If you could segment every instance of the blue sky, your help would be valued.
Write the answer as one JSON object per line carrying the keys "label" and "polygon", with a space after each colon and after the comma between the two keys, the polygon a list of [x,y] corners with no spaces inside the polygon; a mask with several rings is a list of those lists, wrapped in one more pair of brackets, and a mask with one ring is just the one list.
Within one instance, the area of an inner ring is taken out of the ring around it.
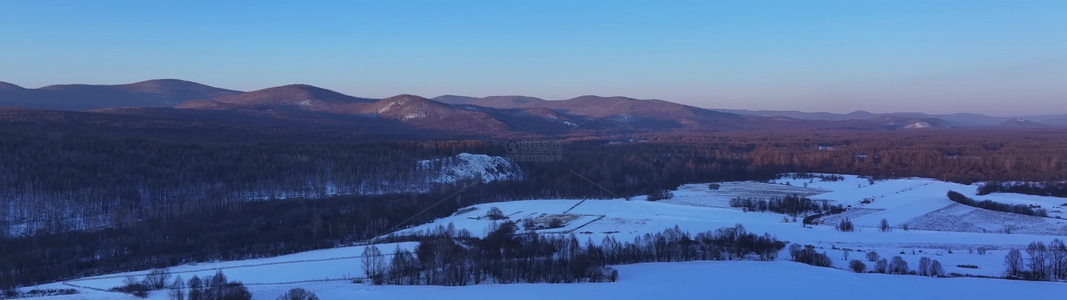
{"label": "blue sky", "polygon": [[447,94],[478,96],[515,94],[558,100],[588,94],[663,99],[702,107],[846,112],[859,109],[874,111],[976,112],[997,115],[1067,113],[1067,1],[866,1],[319,1],[0,1],[0,80],[31,88],[60,83],[116,84],[159,78],[179,78],[232,89],[251,90],[292,83],[306,83],[364,97],[384,97],[407,92],[429,97]]}

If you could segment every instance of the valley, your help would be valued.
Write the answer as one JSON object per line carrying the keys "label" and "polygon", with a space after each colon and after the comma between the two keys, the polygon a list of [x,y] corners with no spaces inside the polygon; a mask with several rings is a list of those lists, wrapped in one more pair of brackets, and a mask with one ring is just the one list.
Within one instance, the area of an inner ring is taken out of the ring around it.
{"label": "valley", "polygon": [[[193,275],[208,276],[221,269],[232,279],[243,281],[255,295],[269,299],[296,284],[320,295],[342,298],[368,297],[403,298],[432,293],[458,298],[486,297],[505,289],[533,289],[562,296],[575,293],[606,295],[640,292],[657,285],[679,295],[695,293],[701,282],[715,283],[726,294],[749,295],[749,289],[731,288],[767,275],[787,282],[785,290],[755,292],[763,296],[816,295],[807,286],[831,283],[853,287],[817,292],[823,297],[842,299],[857,291],[890,290],[912,285],[967,286],[967,291],[946,290],[915,296],[923,300],[974,294],[975,299],[997,299],[997,288],[1009,288],[1035,295],[1067,291],[1065,284],[960,277],[1000,277],[1005,274],[1004,257],[1012,249],[1025,249],[1032,241],[1047,243],[1063,235],[1067,221],[1055,218],[1019,219],[1008,213],[988,211],[983,218],[973,217],[966,222],[930,222],[950,210],[961,210],[944,195],[951,189],[973,194],[977,187],[921,178],[904,178],[872,181],[852,175],[844,175],[840,181],[824,181],[818,178],[793,179],[788,176],[767,182],[720,182],[717,190],[709,189],[709,183],[681,185],[670,199],[651,202],[640,196],[629,199],[577,200],[543,199],[487,203],[460,209],[456,214],[382,236],[424,235],[442,226],[468,231],[475,235],[486,235],[498,222],[518,222],[541,215],[578,215],[558,229],[535,229],[537,233],[572,235],[582,241],[599,243],[606,238],[622,241],[675,226],[690,233],[742,224],[749,232],[768,233],[788,243],[811,245],[832,259],[832,268],[821,268],[791,262],[785,249],[774,262],[744,261],[650,263],[616,266],[620,273],[617,283],[533,284],[486,284],[464,287],[379,286],[351,281],[362,277],[360,256],[366,246],[349,246],[260,259],[202,263],[169,267],[170,273],[188,278]],[[840,232],[831,225],[837,216],[826,218],[823,225],[806,225],[775,213],[747,212],[727,205],[731,197],[779,197],[788,193],[852,206],[845,214],[858,226],[854,232]],[[847,259],[859,259],[874,267],[864,256],[869,252],[877,252],[881,257],[900,256],[913,268],[923,256],[939,260],[948,278],[933,278],[910,275],[858,274],[850,272]],[[113,293],[99,291],[121,285],[125,276],[143,276],[144,271],[72,279],[35,288],[78,288],[80,292],[74,299],[104,299]],[[988,198],[1033,203],[1055,203],[1063,198],[994,193]],[[395,249],[415,249],[417,242],[376,244],[388,254]],[[496,221],[484,217],[491,208],[498,208],[508,220]],[[885,233],[878,228],[880,218],[891,220],[892,230]],[[151,298],[165,299],[164,291],[153,292]],[[1007,227],[1017,228],[1009,233],[994,230]],[[796,277],[819,279],[808,284]],[[866,198],[876,199],[867,205],[859,203]],[[897,298],[892,293],[877,297]],[[984,228],[976,233],[971,227]]]}

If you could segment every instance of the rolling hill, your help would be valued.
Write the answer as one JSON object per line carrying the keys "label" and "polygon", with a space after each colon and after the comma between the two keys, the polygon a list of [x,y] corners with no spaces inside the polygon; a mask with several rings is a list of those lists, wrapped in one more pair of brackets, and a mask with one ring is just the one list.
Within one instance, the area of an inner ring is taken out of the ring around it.
{"label": "rolling hill", "polygon": [[642,100],[624,97],[605,97],[588,95],[564,100],[549,100],[520,96],[496,96],[480,98],[453,96],[442,96],[434,99],[441,101],[458,104],[468,104],[498,108],[545,108],[567,114],[612,120],[617,122],[645,128],[658,129],[700,128],[705,129],[734,129],[746,127],[747,123],[753,119],[730,113],[725,113],[659,100]]}
{"label": "rolling hill", "polygon": [[78,111],[119,107],[170,107],[182,102],[194,99],[206,99],[238,94],[239,92],[176,79],[161,79],[118,85],[87,85],[81,84],[55,85],[34,89],[23,88],[13,84],[0,82],[0,106],[39,109]]}
{"label": "rolling hill", "polygon": [[998,127],[1015,128],[1042,128],[1053,127],[1050,125],[1046,124],[1029,120],[1019,118],[1015,118],[1003,122],[998,125]]}
{"label": "rolling hill", "polygon": [[503,109],[470,105],[454,105],[407,94],[380,99],[359,98],[308,85],[288,85],[210,99],[191,100],[174,107],[183,110],[202,110],[248,112],[276,111],[283,114],[287,112],[321,113],[356,121],[390,120],[414,128],[481,136],[512,136],[529,134],[542,135],[554,135],[572,133],[580,125],[589,124],[590,128],[607,129],[621,126],[615,123],[597,120],[592,123],[589,117],[576,116],[538,108],[519,108]]}

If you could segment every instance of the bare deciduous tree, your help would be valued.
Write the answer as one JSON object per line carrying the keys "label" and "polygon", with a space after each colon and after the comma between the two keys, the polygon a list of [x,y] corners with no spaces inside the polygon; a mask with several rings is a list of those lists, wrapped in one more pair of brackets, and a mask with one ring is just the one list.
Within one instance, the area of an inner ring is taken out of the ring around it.
{"label": "bare deciduous tree", "polygon": [[147,274],[144,279],[144,284],[153,290],[161,290],[167,287],[167,285],[170,281],[171,274],[167,268],[162,268],[160,269],[154,269]]}
{"label": "bare deciduous tree", "polygon": [[1024,263],[1023,258],[1021,252],[1017,249],[1011,249],[1005,258],[1006,273],[1010,276],[1018,276],[1022,273]]}
{"label": "bare deciduous tree", "polygon": [[1048,250],[1046,246],[1043,242],[1033,242],[1027,247],[1026,251],[1029,257],[1028,267],[1030,268],[1032,279],[1039,280],[1047,280],[1049,277]]}
{"label": "bare deciduous tree", "polygon": [[919,275],[924,276],[931,276],[931,271],[930,273],[931,265],[931,259],[927,257],[924,257],[920,258],[918,267],[917,271]]}
{"label": "bare deciduous tree", "polygon": [[377,247],[373,245],[371,245],[364,248],[361,261],[364,274],[376,284],[381,284],[384,279],[384,274],[385,264],[383,255]]}
{"label": "bare deciduous tree", "polygon": [[887,219],[882,219],[879,227],[880,231],[884,232],[888,232],[892,229]]}
{"label": "bare deciduous tree", "polygon": [[930,266],[930,276],[937,277],[941,277],[945,275],[944,273],[944,269],[941,263],[937,260],[933,260]]}
{"label": "bare deciduous tree", "polygon": [[171,300],[185,300],[185,282],[180,276],[176,276],[174,281],[170,284],[170,291],[169,295]]}

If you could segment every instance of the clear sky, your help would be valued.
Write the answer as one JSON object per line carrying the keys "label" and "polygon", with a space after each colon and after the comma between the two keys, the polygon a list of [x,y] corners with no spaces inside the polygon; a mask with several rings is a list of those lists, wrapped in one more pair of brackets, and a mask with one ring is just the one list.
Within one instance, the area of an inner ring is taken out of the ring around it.
{"label": "clear sky", "polygon": [[61,83],[116,84],[159,78],[178,78],[231,89],[250,90],[292,83],[306,83],[357,96],[378,97],[409,93],[430,97],[446,94],[478,96],[515,94],[558,100],[588,94],[663,99],[702,107],[846,112],[859,109],[874,111],[974,112],[998,115],[1067,113],[1067,1],[957,1],[943,0],[897,1],[856,0],[842,1],[545,1],[203,1],[52,1],[0,0],[0,80],[32,88]]}

